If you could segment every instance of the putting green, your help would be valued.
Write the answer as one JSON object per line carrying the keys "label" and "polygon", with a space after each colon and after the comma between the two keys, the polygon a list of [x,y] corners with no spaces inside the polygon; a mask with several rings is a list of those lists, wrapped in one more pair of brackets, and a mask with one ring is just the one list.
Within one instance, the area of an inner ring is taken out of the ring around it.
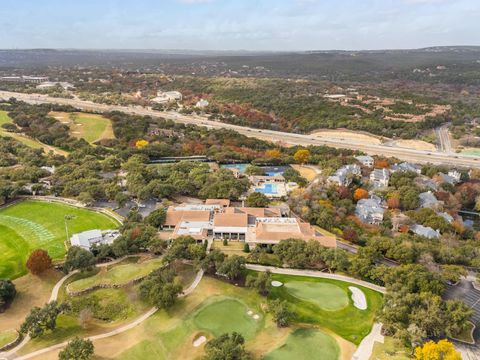
{"label": "putting green", "polygon": [[52,258],[61,258],[66,252],[64,243],[66,239],[65,223],[64,219],[65,215],[73,215],[72,219],[68,221],[69,235],[80,232],[93,229],[114,229],[118,227],[117,221],[103,214],[62,204],[37,201],[24,201],[0,210],[0,278],[16,278],[26,273],[26,261],[32,250],[39,248],[47,250]]}
{"label": "putting green", "polygon": [[347,307],[349,303],[348,293],[340,287],[329,283],[296,281],[289,281],[284,285],[288,292],[295,297],[315,303],[316,305],[325,310],[334,311]]}
{"label": "putting green", "polygon": [[209,304],[199,310],[194,316],[194,324],[200,329],[208,331],[212,333],[216,337],[224,333],[237,332],[241,334],[247,339],[252,338],[261,324],[262,320],[262,314],[258,320],[254,320],[252,316],[248,315],[249,308],[241,301],[234,299],[223,299]]}
{"label": "putting green", "polygon": [[75,281],[68,285],[68,289],[72,291],[80,291],[99,285],[105,285],[109,286],[126,284],[135,279],[145,276],[162,266],[163,259],[154,259],[152,260],[140,263],[133,263],[119,264],[108,269],[103,268],[100,272],[93,276]]}
{"label": "putting green", "polygon": [[290,334],[283,346],[267,354],[263,359],[266,360],[287,360],[296,359],[323,360],[335,360],[339,359],[340,349],[335,339],[321,331],[316,329],[299,329]]}

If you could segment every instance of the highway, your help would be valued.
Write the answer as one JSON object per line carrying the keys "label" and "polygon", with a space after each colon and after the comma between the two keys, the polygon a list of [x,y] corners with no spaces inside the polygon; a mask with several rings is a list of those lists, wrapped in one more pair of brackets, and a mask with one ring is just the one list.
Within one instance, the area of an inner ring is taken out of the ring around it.
{"label": "highway", "polygon": [[0,97],[6,100],[12,97],[32,104],[45,103],[53,103],[73,106],[84,111],[98,112],[119,111],[130,114],[145,115],[156,117],[160,117],[181,123],[199,125],[214,129],[226,128],[234,130],[244,135],[287,145],[326,145],[331,147],[358,150],[371,155],[377,155],[389,157],[395,157],[403,161],[419,163],[446,164],[447,165],[467,168],[480,167],[480,158],[447,152],[431,151],[432,152],[384,145],[370,144],[353,141],[349,139],[342,139],[284,132],[246,127],[210,120],[206,116],[190,115],[185,115],[172,111],[157,111],[139,106],[123,106],[99,104],[77,99],[56,98],[37,94],[28,94],[0,91]]}

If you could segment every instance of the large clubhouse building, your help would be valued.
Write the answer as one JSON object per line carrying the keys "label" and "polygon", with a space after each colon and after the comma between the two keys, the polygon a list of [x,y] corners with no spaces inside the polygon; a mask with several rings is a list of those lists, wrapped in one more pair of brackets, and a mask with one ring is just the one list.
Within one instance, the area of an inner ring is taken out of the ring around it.
{"label": "large clubhouse building", "polygon": [[315,240],[327,247],[336,247],[336,237],[322,235],[309,224],[296,217],[290,217],[278,208],[230,207],[230,200],[220,199],[210,199],[200,206],[191,204],[168,207],[164,230],[170,230],[166,237],[173,239],[182,236],[190,236],[199,241],[211,239],[226,239],[246,242],[252,247],[259,245],[274,245],[283,240],[292,238],[306,240]]}

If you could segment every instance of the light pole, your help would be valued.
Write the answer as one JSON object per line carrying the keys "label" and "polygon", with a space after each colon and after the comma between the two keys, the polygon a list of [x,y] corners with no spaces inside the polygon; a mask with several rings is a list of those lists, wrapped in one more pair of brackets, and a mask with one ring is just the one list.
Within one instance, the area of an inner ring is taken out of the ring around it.
{"label": "light pole", "polygon": [[75,216],[73,215],[66,214],[64,217],[65,228],[66,234],[66,240],[68,245],[69,239],[68,227],[68,223],[67,221],[75,218]]}

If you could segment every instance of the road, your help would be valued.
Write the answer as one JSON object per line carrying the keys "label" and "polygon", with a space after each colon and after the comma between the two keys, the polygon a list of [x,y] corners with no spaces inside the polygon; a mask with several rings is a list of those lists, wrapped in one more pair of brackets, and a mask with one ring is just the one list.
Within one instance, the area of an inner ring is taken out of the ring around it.
{"label": "road", "polygon": [[480,158],[436,151],[431,152],[419,150],[393,147],[394,146],[361,143],[348,139],[340,139],[302,134],[289,133],[277,131],[245,127],[209,120],[205,116],[193,115],[185,115],[172,111],[156,111],[139,106],[124,106],[99,104],[88,101],[73,99],[55,98],[44,95],[34,94],[28,94],[0,91],[0,98],[7,99],[13,97],[32,104],[41,103],[53,103],[73,106],[82,110],[98,112],[117,111],[133,114],[156,117],[162,117],[179,123],[199,125],[217,129],[222,128],[234,130],[246,136],[289,145],[325,145],[337,148],[343,148],[362,151],[371,155],[378,155],[397,158],[403,161],[408,161],[418,163],[444,164],[454,166],[471,168],[480,166]]}
{"label": "road", "polygon": [[447,153],[453,153],[448,129],[450,125],[451,124],[445,124],[440,127],[435,129],[435,133],[437,138],[437,144],[439,151]]}

